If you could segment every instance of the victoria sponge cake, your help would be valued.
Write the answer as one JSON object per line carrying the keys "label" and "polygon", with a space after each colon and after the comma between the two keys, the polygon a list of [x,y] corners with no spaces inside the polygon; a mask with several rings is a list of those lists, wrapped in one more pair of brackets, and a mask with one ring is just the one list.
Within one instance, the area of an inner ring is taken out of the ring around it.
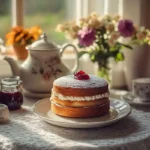
{"label": "victoria sponge cake", "polygon": [[109,96],[108,85],[107,81],[102,78],[93,75],[89,75],[82,71],[79,71],[73,75],[69,75],[61,77],[57,79],[53,82],[53,86],[51,98],[50,97],[51,103],[51,109],[55,114],[66,117],[78,118],[82,118],[97,117],[103,115],[108,112],[110,107]]}

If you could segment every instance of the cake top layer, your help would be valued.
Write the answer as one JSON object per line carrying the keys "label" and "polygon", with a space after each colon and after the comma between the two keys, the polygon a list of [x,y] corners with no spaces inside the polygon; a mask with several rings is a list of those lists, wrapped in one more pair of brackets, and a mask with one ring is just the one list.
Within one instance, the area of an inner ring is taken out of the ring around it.
{"label": "cake top layer", "polygon": [[90,78],[87,80],[80,80],[74,79],[74,75],[66,75],[68,76],[64,76],[59,78],[54,81],[54,85],[64,87],[79,88],[95,88],[102,87],[108,85],[107,81],[102,78],[92,75],[89,75]]}

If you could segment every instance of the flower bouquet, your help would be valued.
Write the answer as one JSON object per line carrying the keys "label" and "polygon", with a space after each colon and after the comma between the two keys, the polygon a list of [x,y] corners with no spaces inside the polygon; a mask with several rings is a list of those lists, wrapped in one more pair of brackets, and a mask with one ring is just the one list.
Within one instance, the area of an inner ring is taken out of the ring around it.
{"label": "flower bouquet", "polygon": [[[109,58],[113,58],[116,62],[125,60],[124,59],[124,55],[122,50],[125,48],[132,49],[132,45],[137,44],[141,44],[150,43],[150,31],[142,27],[138,27],[130,20],[126,19],[122,19],[118,16],[114,16],[114,17],[107,15],[100,17],[97,13],[93,13],[87,17],[74,21],[63,23],[65,24],[58,24],[56,28],[56,31],[65,33],[67,38],[72,39],[77,41],[77,44],[79,48],[83,48],[79,52],[79,57],[80,57],[85,54],[89,55],[91,61],[98,64],[99,69],[98,73],[101,77],[105,77],[109,81],[108,72],[110,68],[109,67]],[[122,42],[127,41],[126,44]],[[123,40],[126,39],[128,40]]]}
{"label": "flower bouquet", "polygon": [[42,32],[41,28],[39,26],[35,26],[30,28],[24,28],[20,26],[16,26],[11,29],[11,31],[6,34],[6,45],[13,45],[15,51],[18,58],[19,59],[25,59],[27,56],[27,50],[25,49],[26,45],[28,45],[32,43],[33,42],[38,39]]}

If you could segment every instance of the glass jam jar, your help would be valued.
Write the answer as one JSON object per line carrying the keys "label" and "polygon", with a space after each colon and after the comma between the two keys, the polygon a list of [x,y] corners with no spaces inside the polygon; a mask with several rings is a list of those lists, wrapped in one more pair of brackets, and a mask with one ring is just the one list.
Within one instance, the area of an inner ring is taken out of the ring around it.
{"label": "glass jam jar", "polygon": [[22,86],[22,80],[21,82],[20,77],[16,76],[14,77],[5,78],[1,79],[1,88],[0,99],[0,103],[4,104],[8,106],[9,110],[15,110],[20,109],[22,104],[23,104]]}

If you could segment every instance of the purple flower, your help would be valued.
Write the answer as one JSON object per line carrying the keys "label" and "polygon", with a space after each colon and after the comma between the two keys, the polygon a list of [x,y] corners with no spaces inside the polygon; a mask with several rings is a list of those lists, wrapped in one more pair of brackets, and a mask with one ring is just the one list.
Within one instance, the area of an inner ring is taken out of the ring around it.
{"label": "purple flower", "polygon": [[79,30],[78,35],[80,45],[86,47],[92,45],[96,38],[96,31],[94,29],[86,27],[85,27],[81,30]]}
{"label": "purple flower", "polygon": [[134,23],[130,20],[120,20],[118,25],[118,29],[120,33],[123,37],[128,37],[132,36],[135,30],[133,24]]}

